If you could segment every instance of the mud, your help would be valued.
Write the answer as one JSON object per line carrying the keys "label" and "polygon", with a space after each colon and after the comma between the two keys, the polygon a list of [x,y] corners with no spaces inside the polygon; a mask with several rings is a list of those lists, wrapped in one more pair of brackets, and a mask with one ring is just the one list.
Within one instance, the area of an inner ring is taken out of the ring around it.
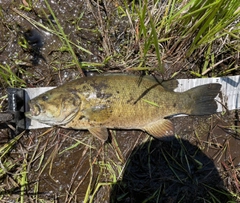
{"label": "mud", "polygon": [[[140,131],[111,131],[111,140],[104,145],[86,131],[79,131],[56,128],[26,131],[24,135],[9,156],[18,163],[11,173],[18,172],[18,168],[27,162],[28,180],[25,190],[25,201],[32,202],[97,202],[149,202],[214,202],[214,195],[223,202],[234,199],[233,195],[229,191],[240,194],[239,181],[240,177],[239,172],[240,157],[239,144],[239,129],[230,129],[234,126],[239,126],[239,110],[206,117],[186,117],[172,118],[178,137],[173,142],[159,141],[153,139],[148,135]],[[41,23],[47,27],[51,27],[51,22],[57,30],[56,24],[44,1],[35,1],[30,12],[20,8],[24,1],[6,1],[1,1],[0,48],[0,63],[9,65],[14,73],[26,82],[26,87],[51,86],[60,85],[81,75],[73,61],[71,54],[66,49],[66,44],[58,37],[45,29],[33,27],[33,20]],[[131,34],[128,30],[130,26],[126,17],[116,18],[117,8],[123,2],[117,1],[100,1],[99,7],[96,1],[74,1],[51,1],[51,7],[58,19],[66,34],[72,42],[90,51],[91,55],[74,46],[74,51],[82,65],[85,73],[100,72],[120,72],[125,71],[125,62],[116,61],[125,49],[128,39]],[[4,190],[1,189],[1,193],[4,197],[4,201],[18,202],[20,195],[20,185],[13,182],[10,173],[9,177],[1,180]],[[13,135],[8,125],[1,124],[0,135],[2,144],[12,139]],[[9,85],[1,81],[0,97],[4,96]],[[180,66],[172,69],[167,69],[165,79],[175,71],[180,71]],[[183,71],[177,78],[184,78],[189,77],[188,73]],[[6,98],[1,104],[3,110],[7,108]],[[105,58],[110,56],[114,56],[109,61]],[[128,57],[134,58],[134,54]]]}

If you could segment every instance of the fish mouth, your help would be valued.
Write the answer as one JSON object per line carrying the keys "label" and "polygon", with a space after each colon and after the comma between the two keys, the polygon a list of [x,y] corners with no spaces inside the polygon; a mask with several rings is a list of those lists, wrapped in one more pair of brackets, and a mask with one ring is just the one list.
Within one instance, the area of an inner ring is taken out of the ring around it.
{"label": "fish mouth", "polygon": [[30,110],[28,111],[30,112],[26,112],[25,115],[28,116],[33,117],[38,116],[41,112],[41,106],[39,104],[35,103],[29,103]]}

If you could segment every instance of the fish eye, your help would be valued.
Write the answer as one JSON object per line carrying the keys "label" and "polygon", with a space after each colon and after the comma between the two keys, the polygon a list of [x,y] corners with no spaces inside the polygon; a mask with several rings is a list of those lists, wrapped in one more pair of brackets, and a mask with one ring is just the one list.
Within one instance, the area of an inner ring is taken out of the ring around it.
{"label": "fish eye", "polygon": [[43,95],[42,98],[43,101],[46,101],[50,98],[46,95]]}

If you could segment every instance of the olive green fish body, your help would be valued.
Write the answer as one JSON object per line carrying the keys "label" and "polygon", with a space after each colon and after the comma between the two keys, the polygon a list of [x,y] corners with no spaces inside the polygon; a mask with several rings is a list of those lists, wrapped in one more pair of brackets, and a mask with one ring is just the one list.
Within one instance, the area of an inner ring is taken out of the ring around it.
{"label": "olive green fish body", "polygon": [[123,75],[117,74],[115,75],[104,75],[81,78],[67,83],[43,94],[33,99],[30,103],[30,113],[26,113],[27,117],[38,120],[40,122],[52,125],[58,125],[65,128],[83,129],[87,129],[94,135],[103,140],[107,140],[107,128],[116,129],[114,128],[129,129],[138,129],[146,131],[153,136],[158,138],[164,136],[172,135],[174,131],[173,125],[171,121],[164,118],[176,114],[188,114],[199,115],[215,113],[217,106],[213,98],[218,94],[221,85],[217,84],[205,85],[197,87],[183,93],[177,93],[167,88],[168,82],[161,83],[155,78],[146,76],[141,77],[130,75]]}

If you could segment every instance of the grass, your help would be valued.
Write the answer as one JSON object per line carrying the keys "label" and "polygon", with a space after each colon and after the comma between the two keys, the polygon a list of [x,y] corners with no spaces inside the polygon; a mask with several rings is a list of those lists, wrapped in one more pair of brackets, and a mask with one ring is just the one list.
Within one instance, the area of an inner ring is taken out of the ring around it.
{"label": "grass", "polygon": [[[9,157],[9,155],[19,141],[23,136],[25,132],[23,132],[17,136],[0,148],[0,164],[1,162],[0,176],[1,182],[4,180],[11,180],[12,186],[7,191],[4,187],[4,183],[0,188],[0,192],[1,190],[2,197],[13,194],[16,189],[20,188],[20,201],[18,201],[22,203],[25,202],[24,199],[24,191],[27,184],[27,170],[25,162],[27,160],[25,159],[22,160],[17,157],[13,158]],[[11,171],[15,171],[18,167],[19,168],[16,172],[12,173]]]}
{"label": "grass", "polygon": [[0,64],[0,70],[1,82],[2,84],[6,83],[5,86],[10,87],[17,87],[19,88],[26,87],[26,82],[22,79],[15,74],[17,73],[14,73],[12,69],[8,64],[4,65]]}
{"label": "grass", "polygon": [[[217,71],[214,74],[214,69],[218,69],[221,65],[229,60],[234,60],[234,53],[239,52],[239,48],[237,44],[234,51],[231,47],[235,42],[239,41],[239,21],[240,13],[237,0],[228,1],[224,0],[214,1],[198,1],[192,0],[187,2],[175,1],[169,1],[163,5],[160,1],[140,1],[138,5],[134,0],[130,7],[120,9],[122,15],[128,16],[130,20],[132,29],[133,37],[131,40],[138,44],[139,50],[139,59],[138,68],[135,67],[134,70],[141,70],[145,67],[150,66],[154,68],[152,64],[154,64],[158,71],[163,75],[165,61],[170,61],[173,65],[179,63],[183,65],[192,58],[196,61],[192,65],[197,70],[187,70],[193,75],[199,77],[205,77],[209,72],[213,74],[212,76],[221,76],[227,73]],[[215,59],[227,52],[232,53],[232,57],[223,57],[219,62]],[[233,62],[228,69],[239,70],[239,65]],[[198,68],[198,62],[204,65]],[[151,57],[154,52],[155,58]],[[215,49],[217,45],[219,48]],[[173,74],[175,76],[176,70]],[[137,22],[135,25],[133,22]]]}
{"label": "grass", "polygon": [[[84,8],[78,15],[65,16],[58,11],[66,6],[63,1],[53,4],[49,1],[44,0],[40,9],[33,1],[24,1],[19,7],[13,4],[9,10],[13,11],[10,16],[2,5],[0,9],[2,33],[6,32],[6,38],[2,38],[8,43],[1,43],[0,55],[7,56],[10,44],[16,43],[16,56],[6,57],[4,63],[0,65],[0,80],[3,87],[16,87],[20,88],[31,85],[36,86],[50,85],[52,81],[58,80],[58,84],[62,82],[64,72],[70,74],[73,69],[76,77],[85,75],[85,70],[89,69],[98,72],[136,72],[142,74],[154,74],[159,75],[164,79],[184,77],[206,77],[225,76],[239,73],[240,32],[240,17],[239,0],[207,0],[203,1],[191,0],[186,1],[176,0],[163,1],[157,0],[125,1],[121,3],[117,1],[109,3],[105,1],[87,1],[86,6],[79,5],[80,10]],[[51,191],[59,191],[49,202],[57,202],[59,198],[65,202],[102,202],[114,188],[118,187],[124,191],[117,198],[119,202],[129,195],[129,191],[125,191],[128,182],[121,181],[126,177],[132,179],[139,174],[130,170],[131,165],[135,160],[139,161],[141,167],[147,171],[139,180],[152,180],[155,174],[159,172],[154,164],[156,158],[150,155],[156,153],[156,149],[152,148],[154,141],[144,140],[138,133],[136,138],[120,137],[115,137],[116,132],[111,130],[112,142],[102,146],[88,135],[78,138],[72,136],[78,136],[78,132],[49,129],[34,137],[22,138],[27,133],[22,133],[8,142],[0,148],[1,160],[1,167],[0,174],[2,186],[0,199],[4,201],[12,198],[19,202],[48,202],[48,194],[42,194],[42,184],[46,186],[52,185]],[[195,141],[202,151],[217,150],[213,158],[219,165],[220,161],[222,165],[220,173],[225,183],[230,180],[231,184],[227,186],[228,192],[214,187],[201,177],[200,182],[193,177],[200,171],[204,172],[205,162],[195,157],[201,150],[195,150],[192,154],[179,137],[178,149],[173,147],[173,142],[167,147],[163,146],[157,151],[159,156],[165,164],[168,176],[159,176],[163,181],[157,189],[143,199],[143,202],[160,201],[168,191],[169,181],[186,187],[191,183],[193,188],[200,186],[206,191],[206,197],[198,197],[204,202],[222,202],[217,195],[229,196],[233,197],[232,202],[240,200],[238,187],[239,183],[239,170],[236,166],[228,142],[221,145],[217,140],[202,140],[203,132],[195,131]],[[58,40],[58,46],[41,52],[44,53],[40,63],[36,66],[27,65],[32,45],[25,39],[23,33],[28,30],[28,26],[42,33],[54,36],[53,40]],[[59,189],[58,181],[61,181],[58,168],[64,171],[68,169],[66,177],[70,177],[64,190]],[[234,124],[221,126],[227,130],[228,135],[234,133],[238,136],[239,128]],[[177,201],[184,202],[189,194],[184,193]],[[1,110],[7,97],[2,94]],[[213,128],[209,128],[206,133],[213,137]],[[66,166],[58,165],[62,159],[66,161]],[[142,150],[146,153],[138,157],[137,153]],[[221,161],[227,153],[228,159]],[[148,188],[144,188],[143,192],[149,192]],[[76,161],[74,165],[70,165],[72,160]],[[84,27],[85,20],[89,27]],[[181,194],[176,188],[176,195]],[[44,177],[49,181],[45,184]],[[25,27],[23,31],[18,27]],[[129,169],[131,174],[125,173]],[[121,143],[123,138],[126,144]],[[73,13],[76,8],[71,8]],[[154,105],[150,101],[144,101]],[[85,192],[82,196],[80,191]],[[17,197],[12,196],[16,193]]]}

